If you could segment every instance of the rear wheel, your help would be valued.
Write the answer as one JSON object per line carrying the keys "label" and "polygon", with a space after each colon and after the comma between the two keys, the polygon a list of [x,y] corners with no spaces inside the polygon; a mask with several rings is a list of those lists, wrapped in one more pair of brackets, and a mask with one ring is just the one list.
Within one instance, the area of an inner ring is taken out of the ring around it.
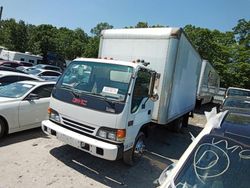
{"label": "rear wheel", "polygon": [[0,138],[2,138],[5,134],[6,128],[6,124],[1,118],[0,121]]}
{"label": "rear wheel", "polygon": [[188,113],[184,115],[183,118],[183,127],[187,127],[188,126],[189,114],[190,113]]}
{"label": "rear wheel", "polygon": [[179,133],[180,132],[183,125],[183,117],[181,117],[177,119],[172,122],[172,129],[174,132],[178,132]]}
{"label": "rear wheel", "polygon": [[125,152],[124,151],[123,159],[124,163],[128,164],[128,165],[132,166],[138,163],[141,158],[142,157],[145,150],[145,136],[143,132],[140,132],[137,136],[135,140],[135,142],[133,148]]}

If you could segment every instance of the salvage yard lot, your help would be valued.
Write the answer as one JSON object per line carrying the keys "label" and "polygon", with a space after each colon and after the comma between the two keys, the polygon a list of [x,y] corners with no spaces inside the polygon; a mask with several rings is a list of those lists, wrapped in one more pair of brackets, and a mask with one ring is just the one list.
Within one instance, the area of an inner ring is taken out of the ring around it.
{"label": "salvage yard lot", "polygon": [[194,118],[190,118],[189,125],[186,129],[185,126],[180,133],[171,132],[168,128],[157,126],[151,128],[150,134],[146,141],[147,145],[147,150],[142,160],[136,166],[132,167],[126,166],[121,160],[113,162],[100,159],[63,143],[52,137],[45,135],[40,128],[35,129],[12,134],[0,141],[0,188],[29,187],[34,187],[38,188],[47,187],[70,187],[74,188],[81,187],[154,187],[152,182],[159,176],[163,169],[173,162],[177,161],[182,154],[191,142],[189,131],[195,136],[200,132],[206,121],[204,114],[204,110],[211,110],[212,105],[207,105],[194,114]]}

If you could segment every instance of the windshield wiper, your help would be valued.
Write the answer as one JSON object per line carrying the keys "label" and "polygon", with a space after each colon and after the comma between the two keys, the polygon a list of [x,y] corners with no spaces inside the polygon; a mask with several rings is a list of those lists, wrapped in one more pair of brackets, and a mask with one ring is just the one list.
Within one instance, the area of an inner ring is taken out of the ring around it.
{"label": "windshield wiper", "polygon": [[67,85],[61,85],[60,87],[64,89],[72,90],[73,88],[73,86]]}
{"label": "windshield wiper", "polygon": [[104,101],[110,105],[110,108],[111,106],[114,110],[115,106],[115,102],[117,102],[115,100],[111,100],[109,99],[105,96],[99,93],[92,92],[91,94],[98,96],[100,96]]}

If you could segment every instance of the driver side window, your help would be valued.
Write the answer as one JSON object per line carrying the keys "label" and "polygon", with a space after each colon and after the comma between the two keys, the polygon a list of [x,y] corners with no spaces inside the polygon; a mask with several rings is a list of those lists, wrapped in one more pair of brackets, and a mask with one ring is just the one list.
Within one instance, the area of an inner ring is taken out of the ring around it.
{"label": "driver side window", "polygon": [[132,113],[136,112],[140,105],[142,101],[145,97],[148,97],[148,93],[149,89],[151,75],[149,71],[145,69],[142,69],[138,71],[138,75],[137,76],[133,93],[132,98],[131,113]]}

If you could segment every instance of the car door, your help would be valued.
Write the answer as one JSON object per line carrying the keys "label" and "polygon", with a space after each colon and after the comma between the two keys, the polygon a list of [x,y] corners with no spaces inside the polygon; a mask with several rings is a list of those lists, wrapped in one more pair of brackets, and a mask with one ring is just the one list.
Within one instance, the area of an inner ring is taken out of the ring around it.
{"label": "car door", "polygon": [[128,134],[126,135],[131,135],[130,140],[129,142],[132,143],[142,125],[143,125],[151,121],[152,110],[153,108],[153,103],[148,97],[148,93],[150,84],[151,74],[148,69],[143,69],[141,68],[138,72],[134,88],[132,95],[132,99],[130,109],[130,113],[128,119],[128,130],[127,128]]}
{"label": "car door", "polygon": [[21,127],[25,127],[29,128],[38,127],[40,126],[41,121],[47,118],[47,110],[49,106],[49,101],[51,93],[52,90],[54,85],[52,84],[47,84],[49,85],[45,85],[38,87],[31,92],[32,94],[36,94],[38,97],[38,99],[29,99],[29,95],[23,100],[20,102],[19,111],[19,126]]}

